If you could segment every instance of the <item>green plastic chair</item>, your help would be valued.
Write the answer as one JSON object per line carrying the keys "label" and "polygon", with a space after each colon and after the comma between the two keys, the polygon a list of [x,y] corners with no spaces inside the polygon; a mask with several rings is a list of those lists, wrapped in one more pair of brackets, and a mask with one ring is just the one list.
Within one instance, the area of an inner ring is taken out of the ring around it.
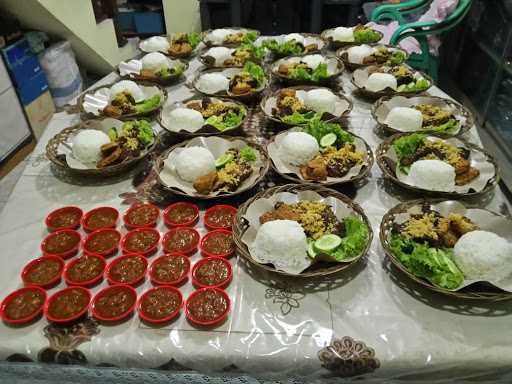
{"label": "green plastic chair", "polygon": [[408,37],[413,37],[419,42],[421,50],[420,54],[412,53],[407,61],[412,67],[423,71],[430,75],[436,83],[438,76],[439,62],[438,57],[431,54],[428,42],[428,36],[435,35],[439,35],[452,30],[462,21],[469,11],[473,0],[459,0],[457,7],[446,19],[440,22],[416,22],[408,23],[404,20],[403,15],[423,9],[430,5],[432,0],[414,0],[403,3],[383,5],[377,8],[372,14],[372,21],[394,20],[399,22],[400,26],[393,34],[390,41],[390,45],[397,45],[402,40]]}

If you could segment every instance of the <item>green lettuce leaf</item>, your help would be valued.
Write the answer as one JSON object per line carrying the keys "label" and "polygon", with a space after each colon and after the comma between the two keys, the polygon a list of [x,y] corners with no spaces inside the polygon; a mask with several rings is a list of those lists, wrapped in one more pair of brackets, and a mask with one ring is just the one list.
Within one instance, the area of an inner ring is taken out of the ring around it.
{"label": "green lettuce leaf", "polygon": [[388,65],[394,66],[395,65],[399,65],[403,63],[405,61],[406,57],[405,53],[401,51],[394,51],[389,58],[386,63]]}
{"label": "green lettuce leaf", "polygon": [[247,162],[252,162],[256,160],[257,159],[255,150],[249,146],[246,146],[240,150],[240,154],[241,158]]}
{"label": "green lettuce leaf", "polygon": [[397,89],[398,92],[421,92],[427,90],[431,85],[429,80],[422,78],[408,84],[404,84],[400,85]]}
{"label": "green lettuce leaf", "polygon": [[135,105],[135,109],[136,113],[145,113],[150,112],[154,110],[159,107],[160,103],[160,95],[155,95],[151,97],[142,101],[142,102],[138,103]]}
{"label": "green lettuce leaf", "polygon": [[364,29],[355,30],[354,33],[354,38],[356,43],[372,43],[377,42],[381,39],[381,35],[376,31],[369,28]]}
{"label": "green lettuce leaf", "polygon": [[305,124],[313,119],[317,119],[320,120],[323,114],[324,113],[318,112],[310,111],[303,113],[295,112],[291,115],[288,115],[281,118],[282,121],[288,124],[301,125]]}
{"label": "green lettuce leaf", "polygon": [[341,244],[329,255],[337,261],[340,262],[345,259],[359,255],[364,249],[367,243],[369,234],[368,233],[368,229],[365,223],[360,219],[354,216],[348,216],[343,219],[346,231],[346,235],[341,240]]}
{"label": "green lettuce leaf", "polygon": [[164,79],[173,76],[178,76],[182,74],[185,70],[185,65],[184,65],[180,63],[175,66],[171,68],[163,68],[159,71],[157,72],[157,76],[158,76]]}
{"label": "green lettuce leaf", "polygon": [[210,125],[214,127],[221,132],[234,127],[240,124],[245,116],[246,112],[245,108],[239,108],[238,112],[230,111],[223,116],[215,115],[210,116],[209,118],[205,120],[205,125]]}
{"label": "green lettuce leaf", "polygon": [[460,125],[459,121],[453,118],[451,119],[450,119],[445,123],[441,125],[437,126],[432,125],[423,127],[422,130],[429,132],[445,133],[452,134],[456,132],[459,129]]}
{"label": "green lettuce leaf", "polygon": [[245,34],[242,39],[242,43],[245,44],[254,42],[258,37],[258,33],[254,31],[250,31],[246,33]]}
{"label": "green lettuce leaf", "polygon": [[279,43],[274,39],[270,39],[263,42],[262,46],[268,49],[275,54],[282,56],[286,56],[302,54],[305,48],[298,42],[294,40],[287,41],[283,43]]}
{"label": "green lettuce leaf", "polygon": [[138,131],[137,137],[141,143],[145,146],[147,146],[153,142],[154,136],[153,130],[150,123],[146,120],[137,120],[139,121],[135,121],[135,127]]}
{"label": "green lettuce leaf", "polygon": [[265,79],[265,73],[262,67],[257,64],[254,63],[249,61],[250,62],[246,62],[242,70],[243,71],[248,73],[255,78],[258,83],[258,87],[262,85]]}
{"label": "green lettuce leaf", "polygon": [[322,137],[330,133],[334,133],[337,137],[337,144],[346,143],[351,143],[354,141],[354,137],[349,133],[342,129],[341,125],[337,123],[331,123],[325,122],[316,117],[314,117],[305,124],[303,131],[313,136],[319,143]]}
{"label": "green lettuce leaf", "polygon": [[415,133],[416,134],[406,135],[401,137],[393,142],[393,147],[397,155],[399,160],[403,157],[413,155],[416,151],[419,146],[423,143],[426,136],[425,134]]}
{"label": "green lettuce leaf", "polygon": [[317,82],[323,79],[328,78],[327,64],[323,63],[317,66],[312,72],[311,75],[304,67],[294,68],[289,74],[290,79],[301,80],[312,81]]}
{"label": "green lettuce leaf", "polygon": [[187,38],[188,41],[193,50],[194,50],[201,41],[201,37],[200,34],[196,32],[191,32],[193,33],[188,33]]}
{"label": "green lettuce leaf", "polygon": [[393,253],[405,267],[416,276],[427,280],[438,287],[451,290],[459,287],[464,282],[464,275],[456,265],[453,260],[453,249],[442,249],[429,247],[428,243],[420,244],[401,235],[392,235],[390,246]]}
{"label": "green lettuce leaf", "polygon": [[239,48],[242,49],[247,49],[252,52],[253,57],[256,59],[260,60],[264,58],[265,54],[265,49],[262,47],[258,47],[251,43],[246,43],[248,44],[244,44]]}

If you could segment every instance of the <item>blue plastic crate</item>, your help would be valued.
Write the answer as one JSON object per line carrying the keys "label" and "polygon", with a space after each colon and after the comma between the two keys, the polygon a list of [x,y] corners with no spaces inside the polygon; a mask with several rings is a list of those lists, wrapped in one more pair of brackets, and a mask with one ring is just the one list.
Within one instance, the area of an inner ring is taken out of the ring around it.
{"label": "blue plastic crate", "polygon": [[119,27],[121,31],[135,31],[136,27],[135,28],[134,12],[119,12],[117,16],[118,24]]}
{"label": "blue plastic crate", "polygon": [[165,34],[164,26],[162,20],[162,14],[157,12],[141,12],[143,13],[136,12],[134,15],[135,28],[137,33],[144,34]]}

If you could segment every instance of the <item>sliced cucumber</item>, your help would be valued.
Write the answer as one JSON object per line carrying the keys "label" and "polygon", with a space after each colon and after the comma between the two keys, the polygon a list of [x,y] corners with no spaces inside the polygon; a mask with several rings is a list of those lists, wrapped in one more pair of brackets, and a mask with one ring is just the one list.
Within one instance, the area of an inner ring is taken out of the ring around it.
{"label": "sliced cucumber", "polygon": [[406,90],[406,86],[407,85],[403,84],[401,85],[397,88],[397,92],[402,92]]}
{"label": "sliced cucumber", "polygon": [[324,235],[314,242],[314,247],[317,251],[322,252],[330,252],[334,250],[341,244],[342,240],[339,236],[332,234],[326,234],[328,235]]}
{"label": "sliced cucumber", "polygon": [[313,259],[316,258],[317,254],[318,254],[315,249],[314,244],[315,243],[314,241],[310,241],[308,245],[308,250],[307,252],[309,257]]}
{"label": "sliced cucumber", "polygon": [[233,154],[229,153],[221,156],[217,159],[215,160],[215,164],[216,168],[221,168],[234,159],[234,158]]}
{"label": "sliced cucumber", "polygon": [[322,147],[326,147],[334,145],[337,139],[337,138],[336,134],[332,133],[329,133],[320,138],[320,146]]}

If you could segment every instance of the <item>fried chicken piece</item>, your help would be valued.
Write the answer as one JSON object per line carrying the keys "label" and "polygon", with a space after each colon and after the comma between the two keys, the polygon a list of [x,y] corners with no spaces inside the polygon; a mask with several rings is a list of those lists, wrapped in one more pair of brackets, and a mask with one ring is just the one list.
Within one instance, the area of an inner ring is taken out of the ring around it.
{"label": "fried chicken piece", "polygon": [[192,52],[192,48],[190,44],[187,42],[175,42],[169,47],[168,51],[170,55],[179,56],[184,56],[189,54]]}
{"label": "fried chicken piece", "polygon": [[259,218],[261,225],[269,221],[280,220],[287,220],[298,221],[300,217],[298,213],[292,210],[288,205],[284,204],[279,206],[274,210],[265,213]]}
{"label": "fried chicken piece", "polygon": [[325,162],[321,158],[317,158],[308,162],[307,165],[301,167],[300,172],[304,179],[317,181],[326,180],[327,176],[327,170]]}
{"label": "fried chicken piece", "polygon": [[103,168],[114,164],[119,161],[123,152],[123,150],[119,147],[116,148],[111,154],[106,157],[105,157],[97,162],[97,168]]}
{"label": "fried chicken piece", "polygon": [[460,158],[451,166],[454,166],[456,175],[464,174],[465,173],[469,171],[470,167],[470,162],[466,159],[462,157],[458,157]]}
{"label": "fried chicken piece", "polygon": [[106,144],[105,144],[100,147],[101,155],[104,157],[108,156],[114,152],[119,147],[118,143],[114,142]]}
{"label": "fried chicken piece", "polygon": [[203,110],[202,106],[200,102],[195,101],[187,104],[187,108],[196,110],[197,111],[202,113],[203,111]]}
{"label": "fried chicken piece", "polygon": [[233,94],[240,95],[246,94],[250,92],[252,88],[251,89],[251,85],[245,82],[237,82],[233,87],[232,85],[231,91]]}
{"label": "fried chicken piece", "polygon": [[216,171],[215,171],[206,175],[198,177],[193,184],[193,186],[199,194],[208,194],[212,191],[214,190],[214,186],[218,180],[218,176]]}
{"label": "fried chicken piece", "polygon": [[284,64],[280,64],[278,68],[278,73],[279,73],[283,75],[287,75],[289,71],[289,66],[290,65],[282,63]]}
{"label": "fried chicken piece", "polygon": [[123,112],[122,109],[116,106],[109,104],[103,109],[103,113],[105,116],[112,117],[116,118],[122,116]]}
{"label": "fried chicken piece", "polygon": [[318,45],[315,43],[314,43],[304,46],[304,52],[306,53],[318,50]]}
{"label": "fried chicken piece", "polygon": [[450,226],[453,231],[460,236],[472,231],[478,230],[479,226],[474,223],[466,217],[461,215],[452,213],[447,217],[450,221]]}
{"label": "fried chicken piece", "polygon": [[456,174],[455,183],[459,186],[465,185],[467,184],[480,175],[480,171],[478,169],[471,167],[469,167],[469,168],[466,172],[458,174]]}

